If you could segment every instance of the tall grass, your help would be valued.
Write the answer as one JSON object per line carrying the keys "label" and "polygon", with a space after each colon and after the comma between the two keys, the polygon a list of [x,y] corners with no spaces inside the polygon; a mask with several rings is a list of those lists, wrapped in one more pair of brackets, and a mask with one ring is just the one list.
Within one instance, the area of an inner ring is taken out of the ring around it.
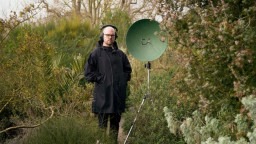
{"label": "tall grass", "polygon": [[98,128],[97,124],[97,120],[93,117],[56,117],[51,120],[38,128],[31,131],[25,139],[20,143],[27,144],[94,144],[98,142],[106,144],[110,144],[114,143],[114,140],[110,137],[102,130]]}

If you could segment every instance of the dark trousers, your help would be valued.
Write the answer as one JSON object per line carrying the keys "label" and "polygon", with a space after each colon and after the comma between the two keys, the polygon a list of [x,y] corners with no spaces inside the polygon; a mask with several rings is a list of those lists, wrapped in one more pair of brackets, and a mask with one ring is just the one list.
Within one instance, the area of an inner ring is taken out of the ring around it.
{"label": "dark trousers", "polygon": [[119,125],[119,123],[121,119],[121,114],[115,113],[109,113],[111,114],[105,113],[98,113],[98,117],[99,125],[100,128],[107,128],[108,120],[109,118],[110,120],[110,129],[111,133],[113,133],[117,140],[118,137]]}

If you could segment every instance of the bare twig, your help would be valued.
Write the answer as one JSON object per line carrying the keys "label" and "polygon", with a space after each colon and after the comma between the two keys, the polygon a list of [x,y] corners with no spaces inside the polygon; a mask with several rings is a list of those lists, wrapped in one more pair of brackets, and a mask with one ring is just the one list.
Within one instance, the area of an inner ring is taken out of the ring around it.
{"label": "bare twig", "polygon": [[[16,18],[16,22],[18,22],[11,27],[10,28],[8,32],[4,35],[2,39],[0,39],[0,45],[4,42],[5,38],[6,40],[7,38],[11,32],[13,30],[19,26],[21,24],[29,20],[39,13],[40,12],[37,12],[33,14],[32,15],[21,20],[17,20]],[[31,10],[35,10],[39,8],[40,8],[41,3],[39,3],[39,5],[35,8]]]}
{"label": "bare twig", "polygon": [[2,108],[1,107],[0,114],[3,110],[9,103],[13,98],[14,97],[10,98]]}
{"label": "bare twig", "polygon": [[55,9],[51,9],[49,6],[49,5],[45,0],[41,0],[41,3],[43,3],[48,13],[52,13],[56,15],[57,17],[61,17],[61,14],[57,11]]}
{"label": "bare twig", "polygon": [[1,131],[0,130],[0,134],[6,132],[10,130],[24,128],[34,128],[39,126],[43,124],[53,117],[54,113],[53,107],[48,107],[50,108],[46,108],[51,110],[51,114],[47,119],[43,121],[38,124],[32,125],[25,125],[10,127],[5,129]]}

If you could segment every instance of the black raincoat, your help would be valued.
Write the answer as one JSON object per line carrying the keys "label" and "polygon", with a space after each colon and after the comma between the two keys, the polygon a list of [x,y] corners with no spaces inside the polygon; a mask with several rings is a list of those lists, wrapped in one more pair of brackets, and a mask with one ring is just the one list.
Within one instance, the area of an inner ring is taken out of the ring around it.
{"label": "black raincoat", "polygon": [[130,64],[126,55],[120,50],[119,50],[116,42],[115,41],[112,48],[104,48],[102,45],[102,41],[99,41],[97,46],[90,55],[86,63],[85,70],[85,76],[86,80],[90,82],[94,82],[95,86],[93,96],[94,94],[92,105],[92,113],[120,113],[124,112],[125,108],[126,94],[127,81],[129,81],[131,77],[132,70]]}

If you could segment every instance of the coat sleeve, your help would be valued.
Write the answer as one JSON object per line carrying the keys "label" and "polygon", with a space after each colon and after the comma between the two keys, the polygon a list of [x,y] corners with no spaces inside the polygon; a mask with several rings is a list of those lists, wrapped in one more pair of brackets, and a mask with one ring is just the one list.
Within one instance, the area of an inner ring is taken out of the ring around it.
{"label": "coat sleeve", "polygon": [[123,67],[125,68],[123,68],[126,78],[127,81],[130,81],[131,77],[131,75],[132,69],[129,61],[126,55],[124,53],[123,58]]}
{"label": "coat sleeve", "polygon": [[84,70],[85,79],[89,82],[100,82],[103,77],[102,74],[101,75],[98,71],[97,58],[95,54],[91,53],[89,56],[89,57],[85,65],[85,72]]}

